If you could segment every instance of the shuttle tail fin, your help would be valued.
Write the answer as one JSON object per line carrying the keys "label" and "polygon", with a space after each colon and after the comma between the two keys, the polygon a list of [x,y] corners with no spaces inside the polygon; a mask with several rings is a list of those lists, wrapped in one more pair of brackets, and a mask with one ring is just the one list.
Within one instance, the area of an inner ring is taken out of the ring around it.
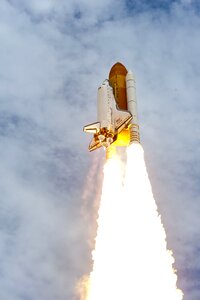
{"label": "shuttle tail fin", "polygon": [[99,132],[100,128],[100,123],[98,122],[94,122],[96,123],[87,124],[89,125],[84,126],[83,131],[86,132],[90,133],[94,133],[94,134]]}

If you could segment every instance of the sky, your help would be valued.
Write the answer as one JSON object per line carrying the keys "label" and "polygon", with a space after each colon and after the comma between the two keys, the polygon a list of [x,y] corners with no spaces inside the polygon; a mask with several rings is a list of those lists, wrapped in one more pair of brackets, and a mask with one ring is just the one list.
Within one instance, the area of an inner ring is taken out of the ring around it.
{"label": "sky", "polygon": [[0,196],[0,300],[34,300],[38,299],[77,300],[77,284],[82,276],[89,273],[92,267],[91,255],[96,229],[96,217],[102,178],[102,169],[105,153],[100,150],[89,154],[87,148],[91,137],[81,132],[84,125],[96,121],[96,104],[97,88],[108,75],[110,68],[115,62],[120,61],[135,74],[136,82],[141,139],[144,148],[147,167],[154,195],[166,230],[168,247],[173,250],[178,277],[178,287],[182,289],[185,295],[184,300],[200,300],[200,243],[199,239],[200,225],[200,183],[200,134],[200,108],[199,93],[200,71],[200,6],[198,1],[188,0],[161,1],[127,0],[59,0],[1,0],[0,5]]}

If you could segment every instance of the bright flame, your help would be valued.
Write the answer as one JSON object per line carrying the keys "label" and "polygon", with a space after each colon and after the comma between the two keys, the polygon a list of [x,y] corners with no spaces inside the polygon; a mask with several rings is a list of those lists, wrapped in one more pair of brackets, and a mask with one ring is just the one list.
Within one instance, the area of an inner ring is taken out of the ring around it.
{"label": "bright flame", "polygon": [[122,167],[119,159],[115,158],[108,160],[104,168],[104,179],[102,193],[101,203],[99,211],[98,229],[95,249],[93,253],[93,270],[90,275],[87,300],[145,300],[149,299],[158,300],[181,300],[183,296],[181,291],[177,289],[176,284],[177,276],[175,275],[172,267],[174,260],[171,252],[167,250],[165,230],[158,215],[156,204],[152,192],[150,183],[145,165],[142,147],[138,144],[132,144],[127,151],[127,161],[124,181],[123,183]]}

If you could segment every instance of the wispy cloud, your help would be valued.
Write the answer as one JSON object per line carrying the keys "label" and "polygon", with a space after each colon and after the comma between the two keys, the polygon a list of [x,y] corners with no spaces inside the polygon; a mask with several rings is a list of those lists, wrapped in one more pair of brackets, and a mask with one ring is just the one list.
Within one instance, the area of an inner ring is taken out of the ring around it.
{"label": "wispy cloud", "polygon": [[[104,155],[100,152],[88,155],[87,147],[90,137],[84,136],[82,132],[83,125],[96,120],[96,95],[98,86],[108,74],[109,69],[114,62],[121,61],[136,73],[138,102],[142,141],[154,193],[167,231],[169,247],[173,248],[176,259],[176,266],[180,273],[179,282],[188,299],[198,300],[200,292],[198,284],[193,284],[200,268],[198,234],[200,228],[199,215],[199,111],[200,43],[199,39],[200,21],[198,5],[197,1],[162,1],[162,5],[159,1],[76,1],[19,1],[11,0],[1,2],[0,17],[0,172],[1,177],[0,186],[1,193],[0,206],[0,298],[12,300],[23,299],[77,299],[74,290],[77,281],[91,266],[89,243],[93,238],[88,222],[96,209],[92,206],[92,195],[88,196],[88,204],[83,201],[84,184],[92,161]],[[87,207],[88,218],[84,219],[82,214],[83,206]],[[90,184],[95,186],[95,178],[91,177]],[[92,193],[99,193],[95,188]]]}

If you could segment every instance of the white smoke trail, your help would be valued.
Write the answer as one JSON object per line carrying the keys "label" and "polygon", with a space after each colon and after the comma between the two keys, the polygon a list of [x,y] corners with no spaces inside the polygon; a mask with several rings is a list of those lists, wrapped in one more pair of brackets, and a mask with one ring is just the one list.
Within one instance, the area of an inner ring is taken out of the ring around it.
{"label": "white smoke trail", "polygon": [[122,179],[120,162],[116,157],[108,160],[104,168],[104,180],[103,184],[101,202],[99,212],[99,217],[97,221],[98,225],[98,229],[97,233],[95,251],[93,251],[93,261],[94,259],[93,271],[90,276],[88,300],[91,299],[107,299],[116,298],[114,293],[116,281],[118,277],[118,268],[116,263],[117,259],[117,245],[119,241],[119,237],[116,225],[119,221],[118,218],[119,214],[118,207],[119,207],[122,195]]}
{"label": "white smoke trail", "polygon": [[[143,150],[140,144],[132,144],[127,151],[127,160],[125,180],[124,191],[126,223],[124,227],[123,243],[128,251],[123,264],[127,265],[129,269],[128,274],[132,274],[127,279],[129,286],[132,285],[132,289],[127,292],[127,299],[136,299],[141,300],[145,299],[164,300],[182,300],[182,292],[176,288],[177,275],[175,275],[172,267],[174,260],[171,252],[167,250],[165,231],[157,211],[157,207],[153,196],[151,186],[146,169]],[[126,281],[125,286],[128,285]]]}
{"label": "white smoke trail", "polygon": [[173,258],[166,246],[166,238],[164,229],[157,211],[146,169],[144,160],[142,147],[138,144],[132,144],[127,151],[127,157],[126,172],[123,185],[123,177],[121,171],[120,161],[115,158],[108,161],[105,166],[101,203],[99,211],[98,227],[95,250],[93,254],[94,265],[90,276],[87,300],[108,300],[112,299],[119,300],[145,300],[149,299],[158,300],[182,300],[182,294],[176,287],[176,276],[173,270]]}

